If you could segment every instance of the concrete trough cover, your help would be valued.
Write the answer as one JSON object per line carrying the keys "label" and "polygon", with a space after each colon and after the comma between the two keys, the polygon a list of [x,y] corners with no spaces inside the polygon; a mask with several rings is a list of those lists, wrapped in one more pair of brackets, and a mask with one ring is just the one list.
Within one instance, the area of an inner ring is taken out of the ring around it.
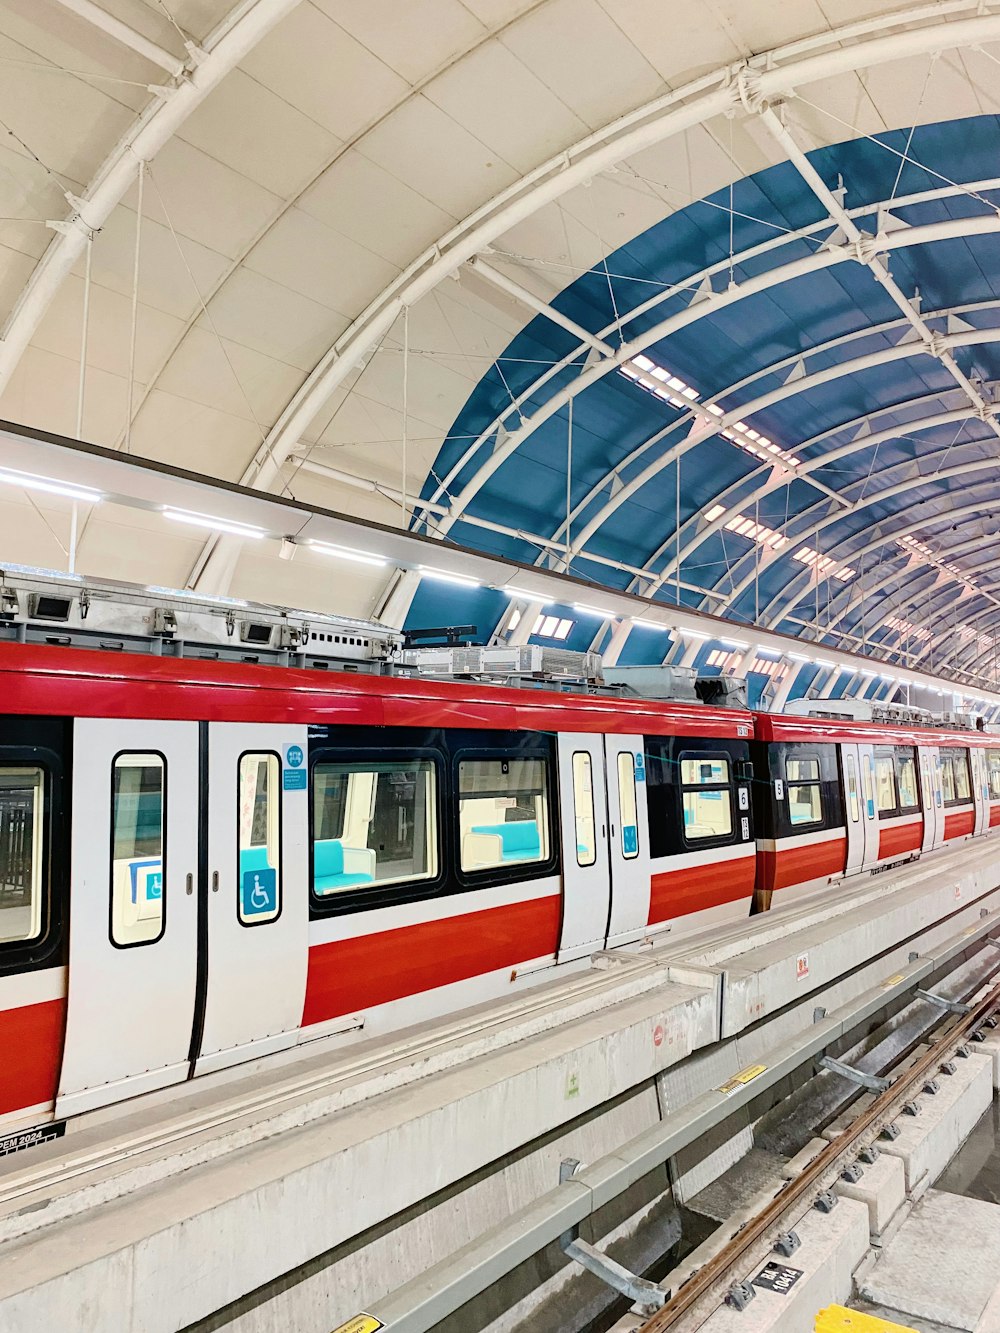
{"label": "concrete trough cover", "polygon": [[910,1216],[883,1251],[882,1257],[863,1283],[862,1296],[873,1304],[919,1319],[932,1320],[948,1328],[973,1332],[1000,1278],[1000,1206],[932,1189],[917,1203]]}

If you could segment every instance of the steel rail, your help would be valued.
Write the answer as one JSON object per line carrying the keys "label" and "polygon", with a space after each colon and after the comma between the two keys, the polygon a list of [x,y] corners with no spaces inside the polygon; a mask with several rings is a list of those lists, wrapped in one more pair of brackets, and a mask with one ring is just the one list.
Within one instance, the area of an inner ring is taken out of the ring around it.
{"label": "steel rail", "polygon": [[972,1010],[950,1027],[912,1067],[905,1071],[854,1120],[843,1133],[821,1150],[798,1177],[794,1179],[712,1259],[703,1266],[662,1308],[640,1327],[639,1333],[661,1333],[675,1326],[683,1316],[692,1312],[701,1300],[717,1297],[719,1288],[742,1260],[748,1258],[770,1231],[778,1226],[794,1206],[815,1195],[826,1177],[837,1170],[843,1158],[864,1145],[858,1141],[870,1134],[873,1139],[895,1115],[897,1104],[937,1070],[949,1051],[956,1048],[1000,1006],[1000,985],[999,981]]}

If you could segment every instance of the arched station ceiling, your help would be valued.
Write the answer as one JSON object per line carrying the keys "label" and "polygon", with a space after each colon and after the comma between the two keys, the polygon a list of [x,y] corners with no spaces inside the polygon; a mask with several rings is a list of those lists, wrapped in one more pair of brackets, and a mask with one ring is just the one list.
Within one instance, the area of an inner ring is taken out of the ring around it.
{"label": "arched station ceiling", "polygon": [[[505,554],[842,646],[866,645],[929,666],[992,674],[1000,598],[997,458],[1000,453],[1000,209],[1000,4],[953,1],[916,7],[870,0],[708,0],[697,7],[618,0],[0,0],[0,416]],[[289,562],[109,507],[84,516],[79,569],[359,614],[507,626],[503,600],[372,573],[340,575],[306,550]],[[68,504],[3,486],[1,558],[61,567],[68,551]],[[613,653],[647,661],[652,648],[619,629]],[[599,620],[578,617],[572,646],[602,641]]]}

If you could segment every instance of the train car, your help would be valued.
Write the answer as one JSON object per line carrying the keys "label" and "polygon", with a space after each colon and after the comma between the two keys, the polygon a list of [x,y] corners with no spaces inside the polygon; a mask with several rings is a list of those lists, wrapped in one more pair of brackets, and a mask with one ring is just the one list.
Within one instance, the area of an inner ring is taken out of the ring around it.
{"label": "train car", "polygon": [[183,660],[71,647],[4,644],[0,653],[0,1126],[6,1130],[86,1111],[312,1041],[344,1040],[347,1032],[379,1033],[470,1006],[586,961],[595,951],[749,912],[756,880],[750,785],[751,714],[718,708],[204,660]]}
{"label": "train car", "polygon": [[782,905],[844,877],[900,864],[946,843],[983,834],[1000,822],[1000,739],[979,731],[885,724],[825,716],[757,714],[755,718],[754,768],[755,818],[757,833],[757,911]]}

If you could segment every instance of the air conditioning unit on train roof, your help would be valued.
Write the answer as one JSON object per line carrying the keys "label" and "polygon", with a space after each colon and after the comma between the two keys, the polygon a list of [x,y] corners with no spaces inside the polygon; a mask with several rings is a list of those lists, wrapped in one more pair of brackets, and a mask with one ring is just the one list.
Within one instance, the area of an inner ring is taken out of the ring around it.
{"label": "air conditioning unit on train roof", "polygon": [[600,654],[539,645],[509,645],[479,646],[469,645],[411,648],[406,649],[395,659],[399,666],[413,670],[420,676],[455,677],[516,682],[520,680],[590,684],[602,683]]}

